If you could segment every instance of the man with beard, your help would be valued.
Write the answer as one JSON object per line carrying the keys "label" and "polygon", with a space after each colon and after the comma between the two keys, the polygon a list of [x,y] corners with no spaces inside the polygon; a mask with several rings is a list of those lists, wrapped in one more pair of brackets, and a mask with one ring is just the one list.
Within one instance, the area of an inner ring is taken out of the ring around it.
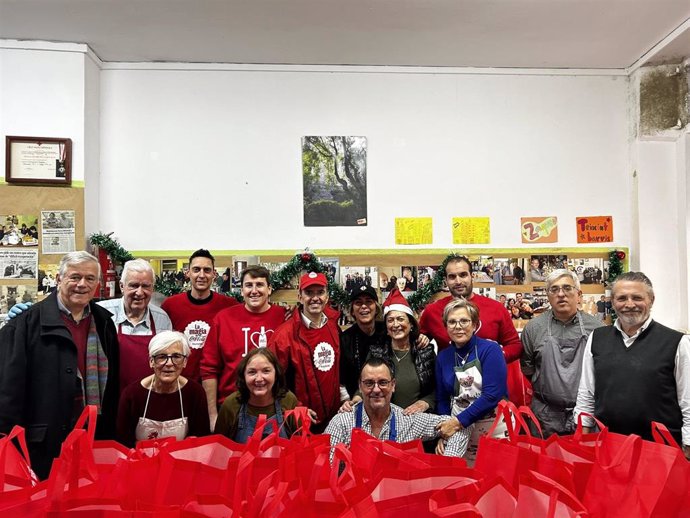
{"label": "man with beard", "polygon": [[181,375],[201,383],[200,370],[200,363],[203,350],[213,319],[219,311],[239,304],[235,299],[215,292],[211,290],[217,274],[215,270],[215,259],[209,251],[204,249],[198,249],[189,258],[189,268],[186,274],[190,281],[191,287],[190,291],[171,296],[164,301],[161,307],[169,316],[174,330],[184,333],[189,342],[190,354],[186,366]]}
{"label": "man with beard", "polygon": [[[690,337],[653,321],[650,315],[654,299],[653,285],[643,272],[627,272],[618,277],[612,287],[613,307],[618,317],[614,325],[595,329],[589,337],[584,354],[582,372],[575,411],[575,417],[584,412],[592,414],[608,426],[611,431],[623,434],[636,434],[645,439],[652,440],[651,421],[663,423],[684,451],[686,457],[690,459]],[[591,418],[582,416],[586,431],[591,431],[594,424]]]}

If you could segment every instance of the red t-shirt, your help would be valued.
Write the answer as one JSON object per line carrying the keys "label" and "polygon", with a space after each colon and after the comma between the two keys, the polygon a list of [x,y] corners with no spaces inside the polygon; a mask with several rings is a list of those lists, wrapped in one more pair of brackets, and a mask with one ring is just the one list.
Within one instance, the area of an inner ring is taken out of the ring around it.
{"label": "red t-shirt", "polygon": [[160,307],[169,315],[174,330],[184,333],[189,341],[191,351],[186,367],[181,375],[198,382],[201,382],[200,369],[200,364],[202,353],[213,319],[218,312],[239,304],[234,298],[212,292],[209,298],[201,300],[192,298],[190,292],[187,292],[168,297]]}
{"label": "red t-shirt", "polygon": [[274,331],[285,321],[285,308],[277,305],[270,305],[268,310],[262,313],[253,313],[247,310],[244,305],[237,305],[219,312],[213,320],[203,351],[200,367],[201,379],[218,379],[218,404],[220,405],[229,394],[236,390],[236,370],[240,361],[252,347],[265,347]]}

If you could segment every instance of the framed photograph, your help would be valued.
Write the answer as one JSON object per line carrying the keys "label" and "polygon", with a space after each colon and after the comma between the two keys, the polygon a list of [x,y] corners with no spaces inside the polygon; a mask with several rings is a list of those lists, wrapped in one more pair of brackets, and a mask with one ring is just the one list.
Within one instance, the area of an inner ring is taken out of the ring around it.
{"label": "framed photograph", "polygon": [[24,184],[46,184],[71,185],[71,157],[72,139],[62,138],[6,136],[6,173],[5,178],[7,183]]}

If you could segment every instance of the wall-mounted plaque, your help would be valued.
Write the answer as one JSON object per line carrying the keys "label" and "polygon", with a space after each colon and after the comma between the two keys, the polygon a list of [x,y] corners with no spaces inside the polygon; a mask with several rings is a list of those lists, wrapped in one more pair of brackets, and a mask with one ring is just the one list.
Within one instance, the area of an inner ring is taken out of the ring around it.
{"label": "wall-mounted plaque", "polygon": [[20,184],[48,184],[71,185],[71,152],[72,140],[67,138],[57,138],[6,136],[6,182]]}

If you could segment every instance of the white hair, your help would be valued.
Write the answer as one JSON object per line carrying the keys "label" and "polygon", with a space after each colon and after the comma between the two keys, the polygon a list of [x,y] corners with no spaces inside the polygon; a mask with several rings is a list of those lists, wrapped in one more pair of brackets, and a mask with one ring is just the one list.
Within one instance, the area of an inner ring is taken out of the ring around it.
{"label": "white hair", "polygon": [[184,356],[190,356],[190,347],[187,338],[183,333],[175,331],[166,330],[158,333],[150,340],[148,348],[149,356],[152,357],[166,349],[170,346],[176,343],[181,343]]}
{"label": "white hair", "polygon": [[125,285],[130,272],[150,273],[154,282],[155,282],[156,276],[149,262],[143,259],[136,259],[128,261],[124,264],[121,276],[121,281],[123,285]]}
{"label": "white hair", "polygon": [[64,255],[61,260],[59,266],[59,273],[60,277],[63,277],[68,267],[87,262],[92,262],[96,264],[98,268],[98,276],[100,279],[101,271],[100,263],[97,258],[93,255],[85,251],[73,251]]}

